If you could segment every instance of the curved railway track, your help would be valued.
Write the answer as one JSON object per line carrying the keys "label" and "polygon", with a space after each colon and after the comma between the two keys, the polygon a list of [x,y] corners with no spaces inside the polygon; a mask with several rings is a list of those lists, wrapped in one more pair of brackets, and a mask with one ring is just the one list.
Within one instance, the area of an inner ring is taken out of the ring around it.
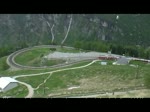
{"label": "curved railway track", "polygon": [[[38,69],[53,68],[59,68],[74,65],[72,64],[80,63],[82,61],[92,60],[96,58],[94,58],[81,60],[80,61],[76,61],[68,63],[61,64],[50,66],[36,67],[31,66],[27,66],[21,65],[15,62],[15,57],[24,52],[38,48],[58,48],[61,46],[51,45],[42,45],[40,46],[36,46],[29,48],[25,48],[17,51],[8,56],[7,60],[7,64],[12,68],[23,69]],[[64,48],[73,49],[75,48],[71,47],[64,46]]]}

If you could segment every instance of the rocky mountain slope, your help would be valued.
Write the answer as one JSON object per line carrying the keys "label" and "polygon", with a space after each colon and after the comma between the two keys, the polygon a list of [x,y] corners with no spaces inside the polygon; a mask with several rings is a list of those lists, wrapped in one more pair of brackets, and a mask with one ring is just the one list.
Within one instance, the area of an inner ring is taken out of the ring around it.
{"label": "rocky mountain slope", "polygon": [[0,46],[4,46],[11,45],[18,47],[22,46],[30,46],[42,44],[50,44],[50,43],[71,45],[76,41],[103,41],[114,42],[122,44],[137,45],[149,46],[150,42],[150,30],[149,32],[150,27],[149,22],[150,24],[150,15],[148,14],[0,14]]}

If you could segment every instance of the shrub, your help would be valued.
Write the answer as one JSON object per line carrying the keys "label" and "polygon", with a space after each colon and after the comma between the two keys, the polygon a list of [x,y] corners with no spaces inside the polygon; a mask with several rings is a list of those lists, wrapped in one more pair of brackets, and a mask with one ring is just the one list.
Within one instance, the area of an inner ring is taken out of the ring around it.
{"label": "shrub", "polygon": [[9,68],[9,64],[8,66],[7,63],[4,61],[3,60],[2,66],[2,70],[7,70]]}

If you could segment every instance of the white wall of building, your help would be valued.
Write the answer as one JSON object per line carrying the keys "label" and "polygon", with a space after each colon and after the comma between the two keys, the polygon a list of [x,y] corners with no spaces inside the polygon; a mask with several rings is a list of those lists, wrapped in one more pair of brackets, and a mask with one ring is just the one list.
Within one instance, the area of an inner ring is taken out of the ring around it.
{"label": "white wall of building", "polygon": [[5,92],[18,86],[19,85],[15,82],[12,82],[8,84],[3,90],[3,92]]}

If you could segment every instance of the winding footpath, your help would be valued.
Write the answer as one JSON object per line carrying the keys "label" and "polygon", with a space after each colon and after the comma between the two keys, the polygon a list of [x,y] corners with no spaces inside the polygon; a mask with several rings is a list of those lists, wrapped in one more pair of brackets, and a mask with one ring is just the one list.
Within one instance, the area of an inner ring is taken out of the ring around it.
{"label": "winding footpath", "polygon": [[78,69],[84,68],[89,66],[98,61],[101,61],[99,60],[93,60],[93,61],[86,65],[78,67],[69,68],[57,70],[49,72],[38,73],[36,74],[25,75],[13,76],[14,79],[24,77],[38,76],[39,75],[50,74],[48,78],[36,88],[34,88],[30,85],[24,82],[20,82],[19,80],[19,83],[25,85],[28,89],[28,95],[24,98],[32,98],[34,94],[34,90],[38,89],[39,87],[40,86],[42,86],[40,85],[46,83],[47,79],[50,78],[50,77],[52,74],[53,73],[64,71]]}
{"label": "winding footpath", "polygon": [[40,84],[35,88],[33,89],[35,90],[39,89],[39,87],[45,83],[46,83],[46,82],[52,75],[52,73],[50,73],[50,75],[43,81],[44,82]]}

